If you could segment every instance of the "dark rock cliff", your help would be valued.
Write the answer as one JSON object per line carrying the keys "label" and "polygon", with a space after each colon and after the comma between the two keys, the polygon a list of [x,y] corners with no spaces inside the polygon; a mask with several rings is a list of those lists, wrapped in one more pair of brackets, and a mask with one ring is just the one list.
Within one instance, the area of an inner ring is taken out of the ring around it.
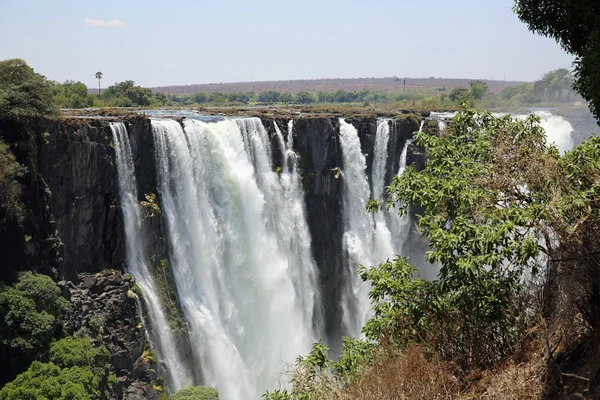
{"label": "dark rock cliff", "polygon": [[104,121],[96,120],[76,121],[68,120],[59,123],[49,131],[49,136],[42,138],[39,154],[39,172],[48,186],[50,197],[51,220],[56,228],[56,237],[61,240],[63,245],[62,258],[57,272],[60,278],[73,278],[79,272],[97,272],[107,268],[120,267],[124,259],[122,218],[118,208],[118,184],[110,126]]}

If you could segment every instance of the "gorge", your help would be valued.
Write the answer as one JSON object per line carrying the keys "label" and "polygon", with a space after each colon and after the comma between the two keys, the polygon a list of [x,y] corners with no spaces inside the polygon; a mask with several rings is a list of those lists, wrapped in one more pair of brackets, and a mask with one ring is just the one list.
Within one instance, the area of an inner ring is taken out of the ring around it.
{"label": "gorge", "polygon": [[[368,199],[384,197],[384,189],[407,165],[424,166],[426,156],[411,140],[415,130],[438,130],[437,116],[428,113],[378,117],[242,117],[236,118],[192,116],[160,117],[139,115],[120,117],[67,119],[49,127],[47,140],[37,140],[35,189],[46,194],[34,243],[40,244],[31,257],[45,260],[42,266],[65,282],[112,267],[132,274],[141,295],[141,319],[158,356],[159,372],[171,393],[190,385],[216,386],[222,399],[257,398],[267,389],[279,387],[278,376],[297,356],[308,352],[312,343],[321,339],[336,353],[343,335],[357,337],[371,312],[366,286],[355,273],[359,264],[369,266],[400,253],[421,260],[426,247],[412,228],[411,216],[399,217],[393,210],[369,213],[364,209]],[[551,115],[541,118],[550,139],[569,149],[571,128],[564,119]],[[433,267],[419,261],[421,275],[434,279]],[[143,345],[128,354],[132,365],[142,356]],[[132,382],[123,380],[122,391]]]}

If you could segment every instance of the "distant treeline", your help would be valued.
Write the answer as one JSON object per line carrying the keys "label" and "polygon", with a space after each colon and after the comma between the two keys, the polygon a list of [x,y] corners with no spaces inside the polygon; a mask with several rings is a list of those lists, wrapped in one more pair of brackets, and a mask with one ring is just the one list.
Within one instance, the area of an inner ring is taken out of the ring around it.
{"label": "distant treeline", "polygon": [[459,87],[451,90],[445,87],[412,89],[387,93],[377,90],[366,89],[354,91],[339,90],[331,92],[323,91],[312,93],[304,91],[299,93],[281,92],[270,90],[258,93],[252,92],[200,92],[187,95],[152,93],[151,89],[138,86],[132,80],[116,83],[97,95],[89,94],[86,85],[81,82],[68,81],[64,83],[50,82],[56,106],[62,108],[105,107],[125,107],[202,106],[228,106],[288,104],[296,104],[300,105],[330,103],[385,104],[397,104],[404,107],[414,107],[434,109],[453,108],[464,102],[474,107],[487,108],[567,102],[578,98],[571,88],[573,77],[567,69],[560,69],[546,73],[539,81],[504,88],[498,95],[489,91],[487,82],[479,80],[471,81],[468,87]]}

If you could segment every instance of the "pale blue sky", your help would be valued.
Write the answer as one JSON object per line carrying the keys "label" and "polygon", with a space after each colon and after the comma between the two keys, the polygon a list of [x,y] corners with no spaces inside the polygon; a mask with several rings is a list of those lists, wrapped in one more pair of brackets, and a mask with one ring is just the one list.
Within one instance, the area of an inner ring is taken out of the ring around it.
{"label": "pale blue sky", "polygon": [[23,58],[39,72],[54,80],[78,79],[93,87],[97,84],[93,75],[99,70],[104,73],[103,87],[118,81],[131,79],[144,86],[264,80],[401,76],[418,77],[478,78],[517,80],[533,80],[549,70],[571,66],[572,58],[552,40],[531,34],[511,11],[513,0],[373,0],[369,1],[315,0],[292,1],[262,0],[246,1],[224,0],[201,1],[183,0],[0,0],[0,59]]}

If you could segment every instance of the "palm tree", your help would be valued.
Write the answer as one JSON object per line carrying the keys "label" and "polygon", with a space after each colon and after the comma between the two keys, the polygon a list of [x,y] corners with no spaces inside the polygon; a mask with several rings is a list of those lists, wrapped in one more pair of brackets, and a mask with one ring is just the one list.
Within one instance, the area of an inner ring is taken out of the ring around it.
{"label": "palm tree", "polygon": [[101,93],[100,84],[100,82],[103,76],[103,73],[99,71],[95,74],[96,79],[98,79],[99,85],[99,94]]}

